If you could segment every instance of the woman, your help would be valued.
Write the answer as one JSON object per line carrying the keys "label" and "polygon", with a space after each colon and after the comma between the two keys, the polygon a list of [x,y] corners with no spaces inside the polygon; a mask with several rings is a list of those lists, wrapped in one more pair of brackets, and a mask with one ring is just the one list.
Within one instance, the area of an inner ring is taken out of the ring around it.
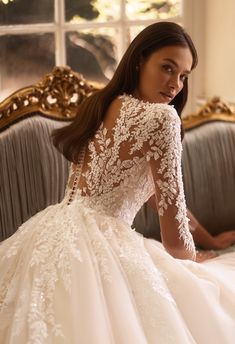
{"label": "woman", "polygon": [[[181,154],[180,115],[187,98],[187,77],[198,61],[196,51],[188,34],[178,24],[163,22],[146,27],[133,41],[125,54],[109,84],[102,90],[87,99],[79,108],[77,117],[71,125],[56,132],[54,138],[55,144],[72,163],[68,186],[64,200],[59,204],[51,206],[31,218],[11,237],[0,246],[0,288],[1,292],[0,343],[80,343],[84,344],[137,343],[233,343],[235,339],[234,324],[234,287],[229,282],[235,281],[235,274],[228,265],[235,261],[232,255],[221,261],[217,258],[202,264],[195,263],[196,253],[193,240],[188,227],[180,164]],[[152,240],[145,239],[130,228],[134,215],[142,204],[155,192],[164,249]]]}

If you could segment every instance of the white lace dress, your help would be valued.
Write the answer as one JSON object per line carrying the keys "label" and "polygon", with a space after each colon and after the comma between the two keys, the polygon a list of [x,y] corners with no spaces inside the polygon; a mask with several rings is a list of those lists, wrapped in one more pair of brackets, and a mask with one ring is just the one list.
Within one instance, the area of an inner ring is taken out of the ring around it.
{"label": "white lace dress", "polygon": [[194,251],[194,245],[188,227],[181,172],[181,154],[180,121],[174,108],[168,105],[146,103],[124,94],[120,99],[121,107],[116,118],[102,125],[84,151],[79,166],[72,166],[66,195],[61,203],[50,206],[34,216],[21,226],[15,234],[0,245],[0,344],[8,344],[134,344],[193,344],[235,344],[235,254],[228,254],[202,264],[175,259],[168,254],[160,244],[153,240],[145,239],[130,227],[136,213],[144,202],[155,192],[159,203],[159,212],[164,225],[168,224],[171,231],[171,218],[174,213],[174,226],[178,226],[179,234],[188,250]]}

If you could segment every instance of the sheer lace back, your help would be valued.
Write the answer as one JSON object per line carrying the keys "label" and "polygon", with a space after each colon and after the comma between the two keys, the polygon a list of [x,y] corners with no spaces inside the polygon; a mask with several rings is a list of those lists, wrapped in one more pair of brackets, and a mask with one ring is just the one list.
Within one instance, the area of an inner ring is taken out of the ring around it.
{"label": "sheer lace back", "polygon": [[82,163],[76,166],[72,165],[69,185],[73,187],[69,191],[69,202],[76,200],[83,201],[90,207],[94,208],[107,215],[121,218],[131,224],[136,213],[142,205],[155,192],[158,204],[160,217],[174,209],[175,217],[179,224],[180,232],[187,245],[191,245],[182,181],[181,168],[181,154],[180,119],[172,106],[141,101],[129,95],[124,95],[115,100],[113,111],[112,107],[96,134],[86,147]]}
{"label": "sheer lace back", "polygon": [[[125,95],[119,98],[114,106],[116,111],[111,110],[111,114],[107,116],[94,137],[89,143],[84,152],[83,163],[76,166],[71,164],[70,175],[67,191],[69,195],[69,203],[81,196],[88,201],[98,204],[107,212],[107,203],[109,208],[108,213],[117,217],[117,209],[112,214],[112,203],[117,208],[120,203],[127,201],[133,205],[135,209],[131,217],[132,219],[137,209],[141,206],[142,202],[133,203],[134,189],[138,194],[138,187],[139,179],[144,179],[145,186],[142,193],[140,200],[144,198],[144,202],[154,191],[154,187],[152,183],[147,183],[146,176],[149,180],[149,174],[145,172],[146,167],[144,163],[145,158],[138,144],[140,123],[136,123],[136,118],[141,123],[141,113],[143,110],[142,106],[135,108],[134,113],[131,104],[135,99]],[[128,191],[130,191],[129,197],[123,197],[128,195]]]}
{"label": "sheer lace back", "polygon": [[113,113],[113,109],[111,109],[111,116],[108,115],[104,122],[101,125],[93,140],[90,141],[81,172],[81,177],[78,186],[83,196],[100,196],[107,193],[115,191],[126,178],[130,175],[130,171],[143,156],[143,154],[139,149],[135,150],[136,138],[137,136],[135,132],[136,126],[133,120],[133,117],[137,118],[141,109],[137,109],[137,113],[128,115],[127,110],[119,98],[114,105],[115,113]]}

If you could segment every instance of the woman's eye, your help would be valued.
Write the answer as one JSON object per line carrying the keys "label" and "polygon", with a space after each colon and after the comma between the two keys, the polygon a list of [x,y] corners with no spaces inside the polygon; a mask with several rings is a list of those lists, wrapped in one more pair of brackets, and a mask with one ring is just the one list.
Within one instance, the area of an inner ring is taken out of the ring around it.
{"label": "woman's eye", "polygon": [[173,71],[173,70],[172,66],[168,65],[163,65],[163,69],[167,72],[172,73]]}
{"label": "woman's eye", "polygon": [[182,79],[180,80],[184,82],[188,77],[188,75],[184,74],[185,75],[181,75],[180,79]]}

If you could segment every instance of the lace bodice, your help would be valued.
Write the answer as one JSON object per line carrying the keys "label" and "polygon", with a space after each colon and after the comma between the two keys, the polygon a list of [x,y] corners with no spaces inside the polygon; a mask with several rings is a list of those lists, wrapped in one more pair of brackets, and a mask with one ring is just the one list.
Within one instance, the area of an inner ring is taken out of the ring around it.
{"label": "lace bodice", "polygon": [[[155,192],[160,216],[167,218],[172,210],[179,227],[179,233],[183,238],[187,247],[192,249],[192,239],[189,233],[181,170],[181,153],[180,120],[175,110],[172,106],[141,101],[129,95],[124,95],[118,98],[120,106],[117,116],[111,121],[102,123],[98,131],[85,149],[83,161],[80,165],[71,166],[70,176],[67,191],[66,198],[70,202],[79,201],[109,216],[120,218],[131,225],[135,215],[140,208]],[[74,191],[69,190],[73,185]]]}

